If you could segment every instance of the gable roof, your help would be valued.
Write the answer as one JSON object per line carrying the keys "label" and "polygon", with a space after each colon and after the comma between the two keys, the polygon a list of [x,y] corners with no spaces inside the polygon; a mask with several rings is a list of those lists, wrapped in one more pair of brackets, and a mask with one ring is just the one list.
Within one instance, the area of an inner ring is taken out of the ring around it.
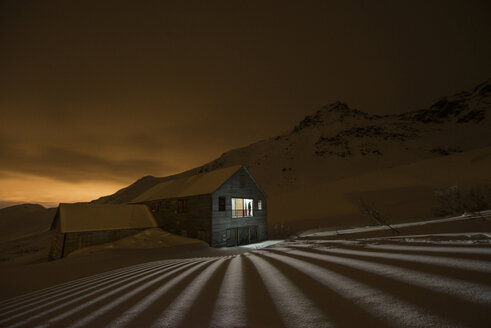
{"label": "gable roof", "polygon": [[134,204],[89,204],[81,203],[69,204],[63,203],[60,204],[51,229],[55,229],[58,225],[60,232],[75,232],[96,231],[145,228],[157,227],[157,223],[147,206]]}
{"label": "gable roof", "polygon": [[135,198],[130,202],[133,203],[163,199],[181,197],[185,197],[195,195],[209,194],[212,193],[224,183],[235,173],[242,168],[242,164],[229,167],[187,177],[167,181],[156,185]]}

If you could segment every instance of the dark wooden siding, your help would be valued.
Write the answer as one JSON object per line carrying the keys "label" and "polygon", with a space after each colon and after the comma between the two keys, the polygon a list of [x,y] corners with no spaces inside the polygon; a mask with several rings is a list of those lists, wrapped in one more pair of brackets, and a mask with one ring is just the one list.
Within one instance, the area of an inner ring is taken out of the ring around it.
{"label": "dark wooden siding", "polygon": [[53,235],[51,242],[51,246],[49,256],[50,259],[58,259],[63,257],[64,244],[65,240],[65,234],[60,232],[55,232]]}
{"label": "dark wooden siding", "polygon": [[62,234],[64,237],[63,250],[60,255],[60,257],[65,257],[70,253],[78,249],[86,247],[91,246],[102,244],[114,241],[135,234],[145,229],[123,229],[121,230],[95,231],[89,232],[73,232]]}
{"label": "dark wooden siding", "polygon": [[[210,224],[211,220],[212,205],[211,194],[200,195],[185,197],[165,199],[154,201],[145,202],[144,204],[148,205],[152,212],[159,226],[163,229],[172,233],[192,238],[196,238],[204,241],[210,244],[211,228]],[[180,208],[178,204],[184,204],[185,204],[184,212],[180,212]]]}
{"label": "dark wooden siding", "polygon": [[[212,236],[211,247],[235,246],[231,244],[243,244],[251,242],[262,241],[268,239],[267,228],[267,207],[266,196],[249,175],[243,167],[212,194]],[[253,217],[232,218],[231,198],[246,198],[253,199]],[[219,211],[219,197],[225,197],[225,202],[226,206],[225,211]],[[262,210],[258,210],[258,200],[262,200]]]}

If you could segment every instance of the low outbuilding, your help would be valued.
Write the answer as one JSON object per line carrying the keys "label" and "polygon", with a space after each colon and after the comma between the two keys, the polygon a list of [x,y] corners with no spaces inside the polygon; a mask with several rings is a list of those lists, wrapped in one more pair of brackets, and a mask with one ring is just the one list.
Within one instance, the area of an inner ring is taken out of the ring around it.
{"label": "low outbuilding", "polygon": [[73,204],[61,203],[58,208],[51,227],[54,234],[50,251],[50,259],[58,259],[64,257],[75,250],[84,247],[111,242],[136,233],[149,228],[157,227],[157,223],[147,206],[135,204],[99,204],[77,203]]}

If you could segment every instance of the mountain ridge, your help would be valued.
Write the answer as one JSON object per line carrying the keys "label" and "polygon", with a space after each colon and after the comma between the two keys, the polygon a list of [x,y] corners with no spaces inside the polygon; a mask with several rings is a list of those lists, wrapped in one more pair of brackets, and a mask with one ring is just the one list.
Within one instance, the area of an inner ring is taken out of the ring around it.
{"label": "mountain ridge", "polygon": [[188,176],[238,164],[245,164],[268,195],[276,196],[350,177],[384,170],[421,161],[464,152],[485,147],[491,145],[491,123],[489,113],[491,106],[491,78],[469,90],[439,99],[428,108],[415,110],[400,114],[380,115],[366,113],[339,101],[324,106],[307,116],[291,129],[285,133],[225,152],[218,158],[205,164],[172,176],[164,177],[145,177],[111,195],[105,196],[93,201],[95,203],[118,203],[127,202],[157,183],[180,177]]}

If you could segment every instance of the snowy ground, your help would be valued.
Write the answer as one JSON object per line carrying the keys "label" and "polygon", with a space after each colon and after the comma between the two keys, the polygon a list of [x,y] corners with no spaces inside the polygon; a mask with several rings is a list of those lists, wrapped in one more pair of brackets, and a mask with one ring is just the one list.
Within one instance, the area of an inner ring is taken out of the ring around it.
{"label": "snowy ground", "polygon": [[358,327],[485,327],[491,321],[491,234],[481,232],[461,233],[432,234],[350,239],[302,239],[278,243],[269,247],[255,249],[239,255],[156,261],[132,266],[76,280],[0,302],[0,327],[256,327]]}
{"label": "snowy ground", "polygon": [[[418,226],[422,226],[431,224],[451,222],[467,220],[478,218],[491,216],[491,210],[476,213],[464,214],[460,216],[429,220],[395,224],[392,224],[391,227],[397,229]],[[364,232],[381,231],[392,229],[388,226],[380,225],[372,226],[359,227],[355,228],[338,230],[332,230],[324,231],[302,234],[302,236],[309,237],[323,237],[339,235],[352,234]]]}

